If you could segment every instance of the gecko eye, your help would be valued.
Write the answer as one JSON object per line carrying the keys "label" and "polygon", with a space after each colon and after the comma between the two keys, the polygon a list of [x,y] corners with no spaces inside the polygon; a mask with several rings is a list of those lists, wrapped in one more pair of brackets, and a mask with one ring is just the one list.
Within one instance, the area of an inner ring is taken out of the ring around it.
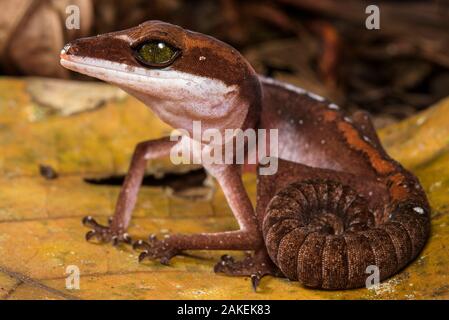
{"label": "gecko eye", "polygon": [[179,56],[180,50],[162,41],[156,41],[147,42],[137,47],[135,54],[137,60],[141,63],[148,66],[153,67],[165,67],[173,63],[175,59]]}

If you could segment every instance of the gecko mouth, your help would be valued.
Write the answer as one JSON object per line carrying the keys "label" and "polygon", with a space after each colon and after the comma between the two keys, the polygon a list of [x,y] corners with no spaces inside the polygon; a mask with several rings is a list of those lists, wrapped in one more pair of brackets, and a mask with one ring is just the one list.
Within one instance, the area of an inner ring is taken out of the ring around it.
{"label": "gecko mouth", "polygon": [[[173,70],[149,70],[138,67],[101,59],[69,55],[62,53],[60,61],[61,65],[70,70],[90,76],[118,86],[125,90],[130,89],[141,93],[152,94],[156,96],[164,96],[169,88],[179,92],[179,88],[194,87],[199,88],[204,88],[204,80],[194,76],[190,77],[188,73],[184,75],[180,72]],[[179,101],[185,99],[185,96],[179,95],[172,95],[170,99]],[[173,89],[178,87],[178,90]]]}
{"label": "gecko mouth", "polygon": [[67,54],[65,49],[63,49],[60,56],[60,64],[67,69],[106,81],[117,85],[121,87],[127,87],[141,91],[146,91],[152,88],[156,90],[167,90],[167,88],[177,88],[178,91],[183,91],[192,93],[196,92],[197,95],[220,96],[225,96],[226,94],[235,90],[234,86],[228,86],[219,80],[207,78],[179,71],[170,68],[160,69],[149,69],[101,59],[79,56]]}
{"label": "gecko mouth", "polygon": [[123,79],[127,81],[131,81],[134,80],[139,82],[148,78],[159,79],[163,80],[183,79],[170,73],[176,73],[176,71],[168,70],[148,70],[141,68],[107,60],[69,55],[61,52],[60,61],[61,65],[70,70],[101,79],[106,81],[110,81],[118,79]]}

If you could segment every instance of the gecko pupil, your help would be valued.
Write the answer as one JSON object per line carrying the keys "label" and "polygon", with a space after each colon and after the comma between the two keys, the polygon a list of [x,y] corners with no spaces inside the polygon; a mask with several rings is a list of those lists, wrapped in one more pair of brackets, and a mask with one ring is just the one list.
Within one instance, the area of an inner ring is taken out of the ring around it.
{"label": "gecko pupil", "polygon": [[179,54],[179,50],[172,46],[164,42],[160,41],[151,41],[145,43],[137,48],[136,55],[137,60],[142,63],[154,67],[164,67],[170,65],[175,59]]}

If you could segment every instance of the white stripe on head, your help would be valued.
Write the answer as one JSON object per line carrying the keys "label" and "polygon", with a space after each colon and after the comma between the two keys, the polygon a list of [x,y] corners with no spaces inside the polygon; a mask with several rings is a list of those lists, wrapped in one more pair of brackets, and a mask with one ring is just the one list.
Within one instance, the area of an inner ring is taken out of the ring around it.
{"label": "white stripe on head", "polygon": [[213,121],[218,129],[225,124],[230,128],[238,127],[243,123],[247,112],[239,98],[239,91],[236,85],[229,86],[219,79],[213,79],[179,71],[170,68],[160,69],[148,69],[105,60],[86,57],[80,57],[69,55],[61,57],[61,64],[68,69],[115,84],[136,97],[152,108],[155,113],[165,122],[176,128],[190,129],[192,120],[202,120],[207,128],[207,121]]}

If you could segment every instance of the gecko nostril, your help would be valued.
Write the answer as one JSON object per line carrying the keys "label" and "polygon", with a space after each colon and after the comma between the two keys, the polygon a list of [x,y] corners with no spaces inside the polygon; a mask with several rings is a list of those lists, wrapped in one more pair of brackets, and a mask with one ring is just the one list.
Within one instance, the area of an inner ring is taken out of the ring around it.
{"label": "gecko nostril", "polygon": [[78,46],[76,44],[72,43],[67,43],[63,48],[60,53],[61,56],[66,55],[72,55],[76,54],[79,50]]}
{"label": "gecko nostril", "polygon": [[68,53],[71,47],[71,44],[69,43],[67,44],[65,44],[65,45],[61,51],[60,54],[61,55],[69,54]]}

